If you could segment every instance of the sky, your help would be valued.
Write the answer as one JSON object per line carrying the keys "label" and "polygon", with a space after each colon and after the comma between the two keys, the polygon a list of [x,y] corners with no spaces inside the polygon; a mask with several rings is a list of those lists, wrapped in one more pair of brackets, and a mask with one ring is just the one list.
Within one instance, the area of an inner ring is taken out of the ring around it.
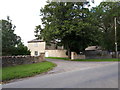
{"label": "sky", "polygon": [[[46,4],[46,1],[48,0],[0,0],[1,5],[0,6],[0,20],[3,19],[5,19],[6,21],[7,16],[10,16],[11,21],[12,19],[12,24],[14,24],[16,26],[15,33],[22,38],[22,42],[27,46],[27,42],[31,40],[35,39],[34,34],[35,26],[42,24],[40,15],[40,10],[42,6],[43,8]],[[95,0],[95,4],[93,6],[99,5],[99,3],[103,0]]]}

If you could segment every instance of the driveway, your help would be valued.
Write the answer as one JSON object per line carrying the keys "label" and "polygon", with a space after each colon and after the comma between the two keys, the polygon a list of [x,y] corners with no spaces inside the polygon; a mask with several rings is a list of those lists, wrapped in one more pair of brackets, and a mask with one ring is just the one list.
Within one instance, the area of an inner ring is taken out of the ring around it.
{"label": "driveway", "polygon": [[52,70],[48,72],[48,74],[57,73],[65,72],[69,71],[80,70],[84,70],[90,68],[97,67],[109,64],[115,63],[117,62],[86,62],[72,61],[59,60],[61,59],[57,60],[59,59],[46,59],[46,60],[57,64],[57,67],[56,67]]}

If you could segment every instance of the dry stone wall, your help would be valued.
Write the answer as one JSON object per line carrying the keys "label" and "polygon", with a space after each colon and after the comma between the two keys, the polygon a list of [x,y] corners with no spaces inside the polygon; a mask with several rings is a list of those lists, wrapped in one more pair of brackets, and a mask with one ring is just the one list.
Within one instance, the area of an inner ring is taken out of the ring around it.
{"label": "dry stone wall", "polygon": [[39,54],[41,55],[36,57],[34,56],[2,56],[2,67],[12,66],[25,64],[29,64],[36,63],[40,62],[45,61],[44,56],[44,54]]}

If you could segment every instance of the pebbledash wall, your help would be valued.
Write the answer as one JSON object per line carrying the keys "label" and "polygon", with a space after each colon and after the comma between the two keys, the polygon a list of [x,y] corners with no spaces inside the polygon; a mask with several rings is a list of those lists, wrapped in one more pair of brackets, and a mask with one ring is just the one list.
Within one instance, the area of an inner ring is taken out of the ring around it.
{"label": "pebbledash wall", "polygon": [[2,56],[2,67],[14,66],[18,65],[27,64],[37,63],[40,62],[45,61],[44,56],[46,54],[42,53],[41,52],[40,56],[34,57],[36,56]]}
{"label": "pebbledash wall", "polygon": [[45,57],[68,57],[66,54],[66,50],[45,50]]}
{"label": "pebbledash wall", "polygon": [[31,56],[38,56],[34,54],[36,53],[35,52],[39,53],[37,54],[40,55],[40,53],[45,53],[45,57],[68,57],[66,54],[66,50],[63,49],[63,47],[59,47],[58,45],[56,50],[56,45],[55,44],[51,44],[50,46],[46,44],[47,43],[41,40],[31,40],[33,41],[28,41],[28,47],[31,52]]}
{"label": "pebbledash wall", "polygon": [[38,41],[34,42],[30,42],[28,43],[28,47],[31,52],[31,56],[35,56],[35,51],[39,52],[38,53],[38,55],[39,57],[40,53],[44,53],[45,51],[45,42],[41,41],[37,42]]}

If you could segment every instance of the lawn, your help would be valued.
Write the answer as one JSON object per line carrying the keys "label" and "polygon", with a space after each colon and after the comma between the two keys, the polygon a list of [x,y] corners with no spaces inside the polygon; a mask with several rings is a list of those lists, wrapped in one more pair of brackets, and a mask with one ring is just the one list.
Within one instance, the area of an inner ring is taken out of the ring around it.
{"label": "lawn", "polygon": [[43,73],[44,72],[46,72],[52,69],[54,69],[52,68],[56,66],[56,64],[53,64],[55,63],[45,61],[45,62],[36,63],[32,64],[20,65],[8,67],[3,67],[2,70],[2,81],[8,81],[8,80],[21,78],[28,77]]}
{"label": "lawn", "polygon": [[46,59],[58,59],[71,61],[86,61],[90,62],[93,61],[97,62],[108,61],[120,61],[120,59],[114,59],[116,58],[110,59],[76,59],[72,60],[68,58],[55,57],[46,57]]}

